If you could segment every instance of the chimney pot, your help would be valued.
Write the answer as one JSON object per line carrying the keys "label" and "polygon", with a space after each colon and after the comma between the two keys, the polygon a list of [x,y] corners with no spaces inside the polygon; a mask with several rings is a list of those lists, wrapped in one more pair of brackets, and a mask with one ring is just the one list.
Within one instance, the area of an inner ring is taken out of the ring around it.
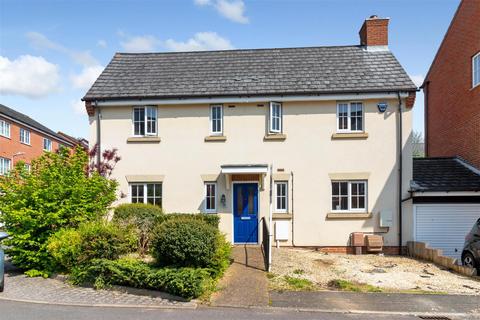
{"label": "chimney pot", "polygon": [[380,18],[376,15],[372,15],[367,19],[365,20],[359,32],[360,40],[360,44],[363,46],[388,46],[388,28],[389,18]]}

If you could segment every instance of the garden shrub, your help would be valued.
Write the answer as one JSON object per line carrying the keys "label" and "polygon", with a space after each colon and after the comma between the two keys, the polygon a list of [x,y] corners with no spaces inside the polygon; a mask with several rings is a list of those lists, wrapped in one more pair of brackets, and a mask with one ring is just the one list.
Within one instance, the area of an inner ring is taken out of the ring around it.
{"label": "garden shrub", "polygon": [[49,251],[59,265],[61,265],[64,269],[69,270],[76,265],[81,265],[88,264],[95,259],[109,259],[113,260],[118,258],[122,255],[133,251],[136,247],[137,240],[136,235],[131,228],[119,226],[102,220],[95,221],[81,224],[78,229],[67,229],[61,230],[53,235],[49,240],[47,246]]}
{"label": "garden shrub", "polygon": [[115,191],[118,183],[95,172],[88,173],[88,154],[80,146],[73,151],[63,147],[58,153],[50,152],[45,153],[40,157],[32,161],[30,173],[25,169],[23,163],[18,163],[8,175],[0,177],[0,212],[0,221],[10,236],[5,242],[7,253],[11,258],[14,265],[24,270],[29,270],[33,269],[40,273],[48,273],[52,271],[52,258],[47,251],[47,241],[51,235],[63,228],[74,228],[83,222],[94,219],[105,214],[108,208],[116,198]]}
{"label": "garden shrub", "polygon": [[117,223],[124,226],[133,226],[136,230],[138,238],[138,250],[141,255],[145,254],[148,250],[151,241],[153,230],[159,223],[163,221],[163,212],[161,208],[151,204],[136,203],[134,204],[123,204],[116,207],[114,211],[113,222]]}
{"label": "garden shrub", "polygon": [[151,253],[160,265],[173,265],[181,267],[208,267],[216,253],[217,249],[217,238],[219,231],[202,220],[186,218],[183,219],[177,218],[175,219],[168,219],[156,228],[154,237],[152,243]]}
{"label": "garden shrub", "polygon": [[231,262],[230,258],[232,251],[232,247],[230,243],[226,239],[224,234],[218,233],[216,239],[216,251],[210,262],[208,266],[211,272],[211,275],[215,278],[221,277],[229,266]]}
{"label": "garden shrub", "polygon": [[93,284],[95,288],[99,289],[115,285],[121,285],[163,291],[189,300],[200,296],[209,284],[211,280],[208,273],[205,269],[183,268],[157,268],[139,260],[125,258],[116,260],[99,259],[93,260],[89,265],[75,268],[70,276],[70,280],[75,284],[84,284],[88,283]]}
{"label": "garden shrub", "polygon": [[218,229],[219,225],[220,217],[217,215],[211,214],[189,213],[169,213],[163,215],[161,223],[162,222],[164,222],[168,220],[182,219],[188,219],[204,221],[205,222],[213,227]]}

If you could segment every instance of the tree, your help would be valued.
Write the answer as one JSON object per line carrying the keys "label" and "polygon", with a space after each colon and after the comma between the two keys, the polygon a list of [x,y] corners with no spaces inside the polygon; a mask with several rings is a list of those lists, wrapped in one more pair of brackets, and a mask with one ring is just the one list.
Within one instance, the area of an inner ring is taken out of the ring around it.
{"label": "tree", "polygon": [[412,149],[413,157],[416,158],[420,158],[425,156],[424,147],[424,140],[421,132],[414,131],[413,133],[412,140]]}
{"label": "tree", "polygon": [[0,212],[0,220],[11,237],[5,242],[8,247],[7,252],[15,265],[24,270],[31,270],[37,274],[48,274],[52,269],[52,259],[46,250],[47,238],[58,230],[65,227],[76,227],[82,222],[92,220],[106,214],[109,207],[116,198],[115,193],[118,183],[96,172],[89,172],[89,161],[87,153],[79,146],[74,151],[64,148],[57,153],[47,153],[32,161],[31,172],[27,171],[22,163],[18,163],[12,171],[7,176],[0,178]]}

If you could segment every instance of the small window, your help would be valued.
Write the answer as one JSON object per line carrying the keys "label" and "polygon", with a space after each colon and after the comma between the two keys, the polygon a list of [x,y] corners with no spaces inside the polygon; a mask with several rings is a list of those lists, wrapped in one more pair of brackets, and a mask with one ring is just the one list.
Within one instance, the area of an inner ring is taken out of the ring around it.
{"label": "small window", "polygon": [[154,106],[147,106],[143,107],[133,107],[133,130],[134,136],[150,136],[157,135],[157,108]]}
{"label": "small window", "polygon": [[364,132],[364,122],[363,103],[359,102],[353,102],[349,103],[343,102],[337,104],[337,132]]}
{"label": "small window", "polygon": [[136,183],[131,185],[131,203],[148,203],[162,207],[162,183]]}
{"label": "small window", "polygon": [[223,106],[221,105],[212,105],[210,108],[210,133],[213,135],[222,135],[223,133]]}
{"label": "small window", "polygon": [[10,138],[10,123],[7,122],[3,120],[0,120],[0,135],[5,137]]}
{"label": "small window", "polygon": [[27,172],[31,172],[31,165],[27,163],[25,163],[24,166]]}
{"label": "small window", "polygon": [[269,127],[269,132],[272,133],[281,133],[282,131],[282,104],[277,102],[271,102],[270,104]]}
{"label": "small window", "polygon": [[30,145],[30,131],[22,128],[20,128],[20,142]]}
{"label": "small window", "polygon": [[9,159],[0,157],[0,175],[4,175],[8,173],[10,171],[11,167],[11,160]]}
{"label": "small window", "polygon": [[367,205],[366,206],[367,192],[367,181],[332,181],[332,211],[366,211]]}
{"label": "small window", "polygon": [[275,182],[275,212],[284,213],[288,212],[288,206],[287,202],[288,198],[288,183],[283,181],[284,182]]}
{"label": "small window", "polygon": [[46,138],[44,138],[43,141],[43,149],[46,151],[52,151],[52,141],[50,139]]}
{"label": "small window", "polygon": [[216,211],[216,199],[217,195],[216,190],[216,183],[205,183],[205,212],[210,213],[215,213]]}
{"label": "small window", "polygon": [[473,83],[472,87],[475,87],[479,85],[480,83],[480,53],[479,51],[472,59],[472,77]]}

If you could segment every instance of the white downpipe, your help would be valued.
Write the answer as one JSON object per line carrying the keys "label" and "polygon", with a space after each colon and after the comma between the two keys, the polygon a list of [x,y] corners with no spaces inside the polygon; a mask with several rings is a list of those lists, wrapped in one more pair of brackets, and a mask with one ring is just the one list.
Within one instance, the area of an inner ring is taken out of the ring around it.
{"label": "white downpipe", "polygon": [[273,214],[273,190],[272,186],[273,180],[273,162],[270,166],[270,191],[269,189],[270,196],[269,217],[269,243],[270,247],[268,251],[269,252],[268,257],[268,270],[266,271],[270,272],[272,261],[272,249],[271,251],[273,240],[272,216]]}

